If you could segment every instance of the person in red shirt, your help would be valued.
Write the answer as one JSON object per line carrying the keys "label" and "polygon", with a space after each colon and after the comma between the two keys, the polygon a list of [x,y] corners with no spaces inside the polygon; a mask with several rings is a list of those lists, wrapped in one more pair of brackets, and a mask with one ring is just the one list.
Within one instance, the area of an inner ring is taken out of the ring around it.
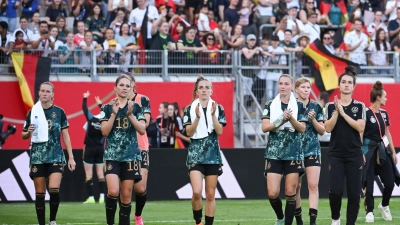
{"label": "person in red shirt", "polygon": [[[203,42],[205,45],[207,49],[207,51],[203,53],[202,59],[202,64],[209,65],[211,65],[220,64],[219,59],[219,50],[223,48],[223,40],[221,36],[217,33],[207,33],[203,38]],[[207,70],[203,72],[205,73],[211,73],[215,72],[215,69],[205,69]],[[218,39],[218,44],[217,42]]]}
{"label": "person in red shirt", "polygon": [[177,42],[180,36],[184,34],[185,34],[186,27],[185,23],[181,21],[182,22],[178,22],[176,26],[175,34],[173,36],[174,41]]}
{"label": "person in red shirt", "polygon": [[158,5],[163,5],[167,7],[171,7],[174,13],[176,13],[176,8],[175,4],[173,0],[155,0],[155,7],[157,8],[160,6]]}
{"label": "person in red shirt", "polygon": [[211,31],[214,31],[217,27],[218,29],[218,24],[215,20],[214,12],[211,10],[209,10],[207,15],[209,20],[209,26]]}

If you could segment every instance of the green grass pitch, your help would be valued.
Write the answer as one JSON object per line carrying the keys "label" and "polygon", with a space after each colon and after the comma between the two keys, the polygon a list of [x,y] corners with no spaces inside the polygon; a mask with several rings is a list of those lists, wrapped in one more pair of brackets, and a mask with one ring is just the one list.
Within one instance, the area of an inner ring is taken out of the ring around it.
{"label": "green grass pitch", "polygon": [[[266,198],[265,200],[217,200],[217,207],[214,224],[219,225],[262,225],[274,224],[275,218],[274,213]],[[187,200],[179,201],[151,201],[147,202],[143,215],[145,225],[178,225],[182,224],[189,225],[195,225],[192,217],[191,202]],[[105,209],[103,204],[95,204],[89,205],[73,202],[61,202],[57,218],[57,224],[76,224],[78,225],[105,224]],[[37,224],[34,203],[2,203],[0,206],[0,224]],[[382,219],[379,209],[376,208],[381,199],[376,199],[375,220],[374,225],[387,225],[391,224],[400,225],[400,198],[392,198],[390,206],[393,218],[393,222],[387,222]],[[331,225],[329,203],[327,199],[321,199],[319,202],[319,209],[317,223],[319,225]],[[309,224],[308,209],[308,204],[305,199],[302,203],[304,225]],[[365,224],[365,211],[361,206],[357,224]],[[342,219],[342,224],[345,224],[346,208],[347,202],[343,200],[341,215]],[[49,212],[48,204],[46,202],[46,220],[48,220]],[[116,224],[118,224],[118,216],[116,216]]]}

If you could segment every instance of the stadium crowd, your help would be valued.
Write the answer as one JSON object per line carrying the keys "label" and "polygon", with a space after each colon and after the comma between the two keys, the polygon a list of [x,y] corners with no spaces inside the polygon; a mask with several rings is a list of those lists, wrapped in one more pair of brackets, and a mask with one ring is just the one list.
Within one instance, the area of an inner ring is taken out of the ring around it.
{"label": "stadium crowd", "polygon": [[[346,2],[340,1],[287,0],[283,1],[273,0],[194,0],[190,1],[178,0],[113,0],[105,1],[71,0],[63,1],[59,0],[40,2],[36,0],[2,1],[0,9],[0,35],[1,42],[0,63],[4,64],[9,62],[9,54],[13,51],[29,51],[53,58],[53,64],[89,64],[91,59],[89,51],[95,50],[97,64],[104,65],[126,65],[126,67],[106,67],[98,70],[105,73],[115,73],[119,70],[130,71],[129,65],[137,63],[161,64],[161,56],[153,54],[148,62],[137,60],[143,56],[136,50],[185,50],[190,52],[170,54],[181,64],[223,65],[230,62],[232,54],[219,52],[220,50],[241,51],[242,65],[261,66],[288,65],[287,56],[278,55],[284,52],[297,52],[298,64],[309,65],[308,59],[302,54],[303,49],[315,40],[320,38],[327,51],[350,60],[361,65],[380,66],[388,66],[392,61],[386,51],[400,51],[400,13],[399,2],[394,0],[384,1],[373,0],[362,3],[358,0],[354,0]],[[274,71],[261,72],[249,70],[243,74],[248,77],[265,80],[268,72],[273,76]],[[90,72],[90,67],[59,69],[60,73]],[[386,75],[388,71],[374,69],[367,72]],[[298,68],[297,75],[307,73]],[[73,21],[73,25],[67,25],[67,21]]]}

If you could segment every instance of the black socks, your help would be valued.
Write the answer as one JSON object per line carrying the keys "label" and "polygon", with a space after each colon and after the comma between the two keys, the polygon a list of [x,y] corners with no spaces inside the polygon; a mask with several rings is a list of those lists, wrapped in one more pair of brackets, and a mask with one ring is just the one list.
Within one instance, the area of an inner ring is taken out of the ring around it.
{"label": "black socks", "polygon": [[286,194],[286,198],[285,215],[285,225],[292,225],[293,220],[294,218],[296,207],[296,195],[288,196]]}
{"label": "black socks", "polygon": [[311,208],[309,209],[310,223],[311,225],[315,225],[316,224],[316,220],[318,211],[319,210]]}
{"label": "black socks", "polygon": [[93,197],[93,182],[92,178],[86,178],[85,184],[87,191],[88,197]]}
{"label": "black socks", "polygon": [[197,224],[201,223],[202,217],[202,209],[198,210],[193,210],[193,217],[196,223]]}
{"label": "black socks", "polygon": [[36,193],[36,197],[35,204],[36,212],[39,225],[44,225],[46,224],[45,219],[45,197],[46,193]]}
{"label": "black socks", "polygon": [[277,216],[278,219],[280,220],[284,218],[284,216],[282,208],[282,202],[280,198],[278,197],[274,199],[269,198],[270,203]]}
{"label": "black socks", "polygon": [[50,221],[56,221],[56,217],[58,210],[60,202],[59,189],[60,188],[51,188],[49,189],[50,197],[50,203],[49,201],[50,209]]}
{"label": "black socks", "polygon": [[299,225],[303,225],[302,216],[302,208],[300,208],[302,207],[298,208],[295,210],[295,214],[296,224]]}
{"label": "black socks", "polygon": [[120,206],[119,215],[119,225],[129,225],[130,223],[131,206],[131,203],[125,204],[121,202]]}
{"label": "black socks", "polygon": [[115,218],[115,214],[117,207],[117,200],[118,196],[111,196],[107,194],[107,196],[105,200],[106,216],[107,220],[107,224],[109,225],[113,225],[114,223]]}
{"label": "black socks", "polygon": [[136,195],[136,204],[135,215],[137,216],[141,216],[142,214],[142,212],[147,200],[147,191],[145,191],[145,192],[141,194],[135,193]]}

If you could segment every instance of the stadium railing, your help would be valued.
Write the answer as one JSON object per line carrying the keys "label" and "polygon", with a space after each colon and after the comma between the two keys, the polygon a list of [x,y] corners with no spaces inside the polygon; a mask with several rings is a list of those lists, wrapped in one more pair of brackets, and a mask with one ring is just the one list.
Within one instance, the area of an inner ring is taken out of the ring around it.
{"label": "stadium railing", "polygon": [[[277,63],[279,64],[272,63],[271,59],[265,59],[270,62],[265,64],[261,55],[255,55],[253,59],[249,60],[245,60],[240,51],[206,51],[198,52],[175,50],[177,51],[155,50],[135,51],[120,55],[120,57],[110,56],[108,51],[89,51],[76,49],[66,62],[61,63],[59,56],[67,54],[66,52],[56,51],[49,51],[43,54],[43,51],[33,50],[26,51],[23,53],[44,56],[52,57],[51,74],[61,76],[73,76],[80,75],[91,76],[94,80],[100,76],[113,76],[122,71],[129,71],[139,76],[146,76],[150,75],[162,77],[166,81],[170,80],[170,76],[195,76],[202,74],[216,76],[236,76],[235,70],[239,68],[244,77],[252,79],[261,73],[265,73],[268,79],[274,80],[270,71],[279,71],[279,73],[286,73],[296,76],[311,76],[310,71],[310,61],[304,59],[304,53],[300,52],[287,52],[280,55],[286,59]],[[366,60],[367,64],[359,67],[363,70],[359,77],[383,77],[392,78],[396,81],[400,81],[399,69],[400,61],[398,52],[381,52],[380,54],[386,57],[387,64],[383,66],[372,65],[369,58],[377,53],[363,52],[366,56]],[[0,73],[3,75],[15,75],[15,73],[10,55],[0,54]],[[338,56],[348,58],[348,53],[342,53]]]}

